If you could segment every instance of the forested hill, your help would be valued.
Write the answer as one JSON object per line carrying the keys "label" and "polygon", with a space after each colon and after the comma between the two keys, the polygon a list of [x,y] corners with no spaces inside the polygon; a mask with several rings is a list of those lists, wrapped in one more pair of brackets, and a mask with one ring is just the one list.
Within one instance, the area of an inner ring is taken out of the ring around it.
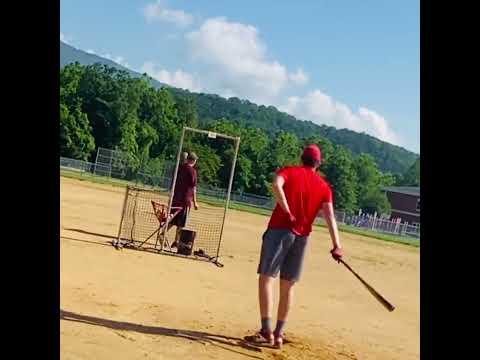
{"label": "forested hill", "polygon": [[[390,205],[382,188],[390,186],[419,186],[419,161],[414,163],[405,174],[397,175],[380,171],[374,157],[364,153],[356,156],[343,145],[337,145],[323,136],[312,133],[305,137],[300,137],[289,131],[280,131],[274,136],[269,136],[266,130],[244,126],[235,120],[223,119],[215,121],[204,118],[208,123],[200,124],[197,108],[205,104],[194,104],[199,96],[166,87],[155,89],[147,77],[131,77],[128,73],[98,63],[85,66],[75,63],[60,68],[60,129],[59,144],[61,156],[86,161],[95,161],[96,150],[100,147],[121,150],[123,155],[121,160],[126,180],[137,181],[141,174],[151,180],[151,184],[158,183],[168,165],[176,159],[182,127],[187,126],[241,137],[233,184],[234,190],[265,196],[271,194],[271,181],[276,171],[281,167],[297,163],[302,147],[310,143],[320,144],[325,160],[319,169],[332,186],[336,208],[351,212],[361,210],[369,213],[388,214]],[[185,151],[195,151],[202,160],[198,170],[202,186],[226,189],[234,151],[232,142],[217,141],[201,136],[188,138],[184,141]],[[260,110],[250,118],[258,121],[258,114],[268,116],[269,111]]]}
{"label": "forested hill", "polygon": [[[418,157],[418,155],[400,147],[382,141],[369,135],[345,129],[337,129],[333,127],[322,125],[318,125],[310,121],[300,120],[271,106],[258,105],[246,100],[235,98],[226,99],[214,94],[193,93],[184,90],[168,87],[176,98],[191,97],[196,105],[199,122],[204,125],[218,119],[224,118],[249,127],[257,127],[265,131],[270,135],[274,135],[280,130],[291,132],[301,138],[318,135],[325,137],[336,144],[343,145],[355,155],[366,153],[373,157],[382,171],[402,174],[406,172]],[[60,41],[60,63],[62,67],[70,63],[77,62],[83,65],[90,65],[96,63],[100,63],[126,71],[133,77],[140,77],[141,75],[110,60],[77,49]],[[150,82],[156,89],[165,85],[151,78]]]}
{"label": "forested hill", "polygon": [[318,125],[310,121],[300,120],[272,106],[257,105],[247,100],[241,100],[234,97],[226,99],[217,95],[193,93],[178,89],[170,90],[177,96],[190,96],[194,98],[196,105],[200,122],[205,124],[217,119],[222,118],[233,120],[244,126],[257,127],[265,131],[270,135],[274,135],[280,130],[292,132],[300,138],[306,138],[313,135],[319,135],[325,137],[334,143],[343,145],[355,155],[366,153],[374,157],[381,170],[396,173],[404,174],[419,156],[401,147],[387,143],[367,134],[345,129],[337,129],[333,127],[324,125]]}
{"label": "forested hill", "polygon": [[[71,46],[61,41],[60,42],[60,67],[62,68],[68,64],[77,62],[82,65],[92,65],[98,63],[111,67],[121,71],[126,71],[131,77],[137,78],[143,75],[125,67],[113,61],[97,55],[88,53],[84,51]],[[162,87],[166,85],[154,79],[150,80],[151,85],[157,88]]]}

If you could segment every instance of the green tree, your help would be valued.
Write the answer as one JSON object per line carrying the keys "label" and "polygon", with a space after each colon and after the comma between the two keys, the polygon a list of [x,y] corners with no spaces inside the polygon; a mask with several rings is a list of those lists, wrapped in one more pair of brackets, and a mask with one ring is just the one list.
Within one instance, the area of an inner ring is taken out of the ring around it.
{"label": "green tree", "polygon": [[395,175],[396,174],[387,173],[383,173],[382,175],[381,182],[382,186],[392,186],[396,184],[397,178]]}
{"label": "green tree", "polygon": [[294,134],[284,131],[280,131],[274,139],[271,145],[270,158],[272,169],[274,171],[284,166],[291,165],[295,165],[299,163],[299,159],[301,154],[301,148],[299,140]]}
{"label": "green tree", "polygon": [[325,166],[324,171],[328,180],[332,186],[334,197],[334,204],[337,209],[341,209],[350,212],[356,211],[358,207],[357,200],[357,186],[358,180],[353,161],[352,155],[347,150],[340,146],[335,146],[333,153],[329,161]]}
{"label": "green tree", "polygon": [[[419,183],[419,161],[403,176],[382,173],[377,165],[389,163],[398,165],[406,160],[397,158],[402,151],[385,151],[385,144],[373,138],[346,130],[337,130],[331,127],[316,125],[307,121],[299,122],[292,116],[279,112],[272,106],[261,106],[236,98],[224,99],[216,95],[195,94],[172,88],[155,89],[151,86],[147,77],[133,78],[125,72],[100,64],[82,66],[77,63],[68,65],[60,70],[60,146],[62,155],[84,159],[93,158],[95,145],[115,149],[123,150],[132,176],[139,171],[152,174],[165,170],[166,164],[176,159],[182,126],[199,127],[241,138],[234,180],[234,189],[265,195],[270,193],[270,185],[274,172],[282,166],[298,164],[302,147],[308,143],[318,144],[322,150],[323,160],[320,170],[333,185],[337,207],[353,210],[360,206],[366,209],[386,209],[385,198],[380,187],[403,181],[409,185]],[[227,186],[234,153],[233,142],[219,139],[213,140],[203,136],[198,138],[185,139],[184,146],[197,152],[200,157],[199,170],[202,183],[223,187]],[[350,150],[333,142],[346,144],[350,148],[366,149],[374,157],[360,156],[354,159]]]}
{"label": "green tree", "polygon": [[198,127],[198,116],[195,103],[193,97],[180,97],[178,98],[174,98],[175,103],[175,107],[177,114],[178,119],[178,123],[181,127],[186,126],[194,128]]}
{"label": "green tree", "polygon": [[359,133],[346,129],[337,129],[324,125],[318,125],[310,121],[301,121],[286,113],[282,112],[271,106],[259,106],[251,102],[233,97],[228,99],[212,94],[190,93],[176,88],[173,92],[175,97],[190,96],[195,100],[199,118],[199,123],[203,126],[220,118],[226,118],[237,123],[243,127],[259,128],[267,133],[269,137],[275,137],[280,130],[289,132],[300,138],[316,135],[327,138],[333,143],[345,146],[350,151],[355,154],[366,153],[372,155],[382,171],[389,171],[395,173],[404,173],[415,159],[417,155],[400,147],[382,141],[364,133]]}
{"label": "green tree", "polygon": [[84,74],[85,68],[78,63],[74,63],[66,66],[60,70],[60,103],[65,105],[70,108],[72,108],[82,103],[78,93],[79,89],[79,85],[82,78]]}
{"label": "green tree", "polygon": [[[268,167],[267,157],[268,137],[261,131],[257,129],[241,127],[238,123],[232,122],[225,119],[221,119],[211,124],[209,130],[241,138],[234,179],[233,188],[237,190],[258,193],[259,191],[265,193],[264,174]],[[223,166],[219,174],[222,179],[222,184],[227,187],[230,174],[234,153],[234,144],[232,140],[223,141],[216,146],[217,153],[221,154]]]}
{"label": "green tree", "polygon": [[152,144],[151,148],[152,156],[155,157],[164,154],[168,160],[175,160],[178,150],[178,143],[180,138],[181,128],[174,100],[167,89],[162,88],[161,90],[156,90],[152,89],[150,92],[151,96],[149,99],[144,99],[141,110],[143,118],[156,130],[159,135],[159,139],[157,143]]}
{"label": "green tree", "polygon": [[95,148],[94,138],[91,133],[91,129],[86,114],[82,113],[79,106],[76,106],[71,113],[65,104],[60,104],[60,154],[66,157],[70,157],[81,160],[87,160],[90,155]]}
{"label": "green tree", "polygon": [[380,215],[383,214],[389,214],[391,210],[391,206],[384,192],[377,190],[368,193],[363,196],[362,201],[362,205],[361,207],[363,212],[372,214],[376,213]]}
{"label": "green tree", "polygon": [[402,179],[402,185],[405,186],[420,186],[420,158],[417,158],[417,159],[411,166],[404,175]]}
{"label": "green tree", "polygon": [[215,152],[211,147],[203,145],[195,143],[185,150],[189,152],[194,152],[198,155],[199,159],[198,170],[198,180],[200,186],[210,185],[211,186],[217,187],[221,186],[220,179],[218,176],[218,171],[222,166],[222,162],[220,157]]}
{"label": "green tree", "polygon": [[136,131],[137,137],[138,151],[141,157],[146,159],[150,159],[150,149],[152,145],[158,143],[159,139],[159,136],[155,129],[147,122],[140,121],[137,123],[137,127]]}
{"label": "green tree", "polygon": [[362,154],[356,158],[354,164],[357,175],[358,183],[357,191],[358,197],[358,205],[365,213],[375,213],[382,214],[390,212],[390,205],[386,196],[382,188],[393,184],[395,180],[394,176],[391,174],[383,174],[379,169],[373,157],[367,154]]}
{"label": "green tree", "polygon": [[[263,195],[268,194],[270,183],[268,176],[269,168],[269,160],[270,156],[269,147],[270,142],[265,132],[257,128],[243,128],[241,132],[240,153],[241,157],[249,160],[250,163],[242,167],[242,176],[244,176],[241,183],[236,187],[251,193]],[[243,169],[245,169],[245,176]]]}

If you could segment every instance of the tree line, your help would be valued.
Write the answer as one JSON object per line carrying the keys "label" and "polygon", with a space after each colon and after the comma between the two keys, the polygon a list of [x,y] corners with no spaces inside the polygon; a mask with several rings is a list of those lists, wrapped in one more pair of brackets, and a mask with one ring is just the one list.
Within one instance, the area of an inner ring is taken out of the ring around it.
{"label": "tree line", "polygon": [[175,97],[184,95],[194,99],[199,118],[202,126],[219,118],[225,118],[237,122],[241,125],[259,128],[265,131],[270,136],[274,136],[280,130],[291,132],[301,139],[313,134],[317,134],[328,139],[336,144],[343,145],[355,154],[366,153],[373,157],[381,170],[401,174],[405,172],[418,157],[418,155],[398,146],[387,143],[365,133],[360,133],[347,129],[338,129],[325,125],[319,125],[309,121],[300,120],[290,114],[280,111],[273,106],[258,105],[247,100],[243,100],[236,97],[224,98],[215,94],[191,93],[186,90],[172,88],[171,90]]}
{"label": "tree line", "polygon": [[[183,126],[197,127],[241,138],[234,180],[233,189],[260,195],[270,195],[270,183],[276,170],[284,165],[298,163],[302,147],[310,143],[316,143],[321,147],[324,160],[320,170],[333,188],[336,208],[351,211],[361,210],[368,212],[385,213],[389,211],[389,204],[381,187],[393,185],[416,185],[415,169],[420,168],[418,159],[404,176],[382,172],[372,156],[364,153],[355,155],[343,145],[335,144],[323,136],[314,133],[299,137],[292,132],[279,129],[273,135],[263,129],[221,116],[207,121],[198,115],[196,99],[187,92],[180,92],[166,87],[159,89],[152,87],[147,76],[133,79],[128,73],[100,64],[84,66],[74,62],[60,69],[60,155],[93,162],[98,147],[122,150],[126,155],[129,172],[133,175],[139,171],[153,175],[161,171],[165,164],[176,159],[179,139]],[[204,137],[200,140],[186,139],[185,147],[197,152],[201,160],[198,165],[201,184],[224,188],[227,186],[233,150],[232,143],[219,141],[213,142]]]}

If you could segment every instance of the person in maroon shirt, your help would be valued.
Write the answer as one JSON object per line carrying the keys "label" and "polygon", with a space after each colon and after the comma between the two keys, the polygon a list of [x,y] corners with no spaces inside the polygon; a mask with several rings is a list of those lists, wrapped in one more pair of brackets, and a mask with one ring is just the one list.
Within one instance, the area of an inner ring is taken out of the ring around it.
{"label": "person in maroon shirt", "polygon": [[197,155],[191,151],[186,157],[185,161],[179,166],[177,176],[172,203],[172,207],[180,207],[183,209],[169,222],[169,229],[172,225],[177,227],[175,240],[171,247],[177,247],[181,230],[185,227],[187,219],[192,203],[195,209],[198,210],[198,205],[196,197],[197,175],[197,171],[195,167],[198,159]]}
{"label": "person in maroon shirt", "polygon": [[[332,192],[330,186],[316,171],[321,163],[321,152],[317,145],[309,145],[304,149],[301,159],[303,164],[299,166],[287,166],[278,171],[273,182],[273,193],[277,202],[263,237],[260,258],[258,267],[259,281],[258,285],[261,320],[261,330],[253,336],[245,336],[246,340],[257,343],[267,343],[280,349],[283,343],[283,331],[292,302],[294,284],[299,280],[303,265],[304,257],[309,235],[312,230],[312,225],[321,210],[329,230],[333,246],[331,253],[332,257],[337,261],[343,257],[332,202]],[[273,282],[280,272],[280,298],[278,308],[276,328],[272,331],[271,323],[273,303]]]}

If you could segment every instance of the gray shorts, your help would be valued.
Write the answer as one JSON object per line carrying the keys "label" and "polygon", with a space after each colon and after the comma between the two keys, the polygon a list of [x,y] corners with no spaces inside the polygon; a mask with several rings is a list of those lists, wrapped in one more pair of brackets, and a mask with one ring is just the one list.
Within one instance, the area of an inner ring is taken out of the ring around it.
{"label": "gray shorts", "polygon": [[288,229],[267,229],[263,236],[261,252],[257,273],[274,277],[280,272],[280,278],[289,281],[298,281],[302,271],[305,252],[308,236],[298,236]]}

